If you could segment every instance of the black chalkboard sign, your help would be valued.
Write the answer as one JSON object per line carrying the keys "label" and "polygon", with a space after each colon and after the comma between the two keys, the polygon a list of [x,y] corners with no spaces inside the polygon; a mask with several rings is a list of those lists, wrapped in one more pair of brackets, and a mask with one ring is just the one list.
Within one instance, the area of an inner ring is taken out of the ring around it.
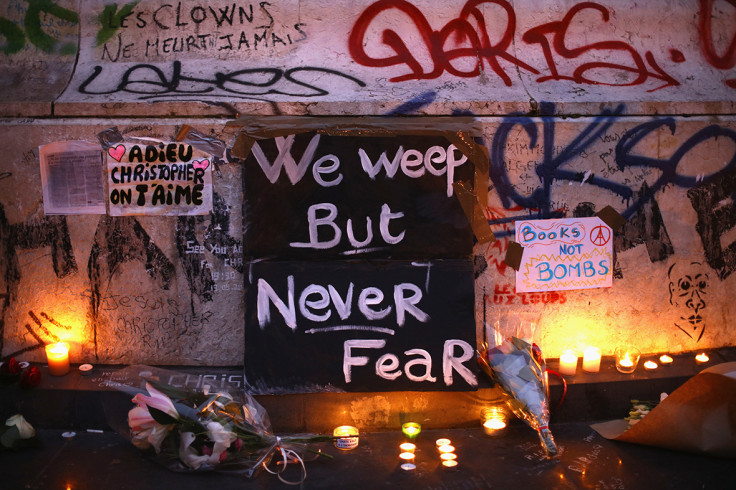
{"label": "black chalkboard sign", "polygon": [[474,286],[471,261],[461,260],[421,262],[376,260],[355,262],[338,261],[260,262],[251,264],[249,272],[249,289],[246,296],[245,375],[247,382],[256,393],[314,391],[468,390],[475,386],[475,356]]}
{"label": "black chalkboard sign", "polygon": [[416,259],[421,258],[465,258],[471,255],[473,242],[471,228],[452,187],[452,181],[473,180],[473,164],[442,136],[350,137],[305,133],[258,141],[253,146],[244,167],[244,254],[247,259],[274,258],[285,259],[372,258]]}
{"label": "black chalkboard sign", "polygon": [[243,173],[244,203],[244,253],[247,259],[244,377],[253,393],[281,393],[315,391],[465,390],[476,387],[474,293],[472,253],[473,237],[470,225],[454,192],[453,181],[473,182],[473,163],[441,135],[336,135],[313,132],[268,138],[257,138],[246,160]]}

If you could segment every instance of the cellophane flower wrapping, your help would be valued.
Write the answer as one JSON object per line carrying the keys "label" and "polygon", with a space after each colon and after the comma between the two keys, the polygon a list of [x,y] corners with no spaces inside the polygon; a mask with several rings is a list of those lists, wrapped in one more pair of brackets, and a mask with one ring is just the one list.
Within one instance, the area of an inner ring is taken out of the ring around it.
{"label": "cellophane flower wrapping", "polygon": [[[127,413],[127,430],[122,430],[136,447],[152,452],[156,460],[173,471],[224,471],[252,478],[262,469],[279,476],[286,483],[301,483],[306,476],[304,461],[306,457],[325,454],[310,447],[311,443],[334,440],[333,436],[319,435],[296,435],[279,437],[273,433],[267,412],[254,398],[238,386],[224,382],[217,382],[217,386],[205,386],[198,390],[183,386],[173,386],[160,380],[180,378],[181,373],[149,366],[137,365],[127,367],[115,373],[110,384],[119,390],[130,395],[133,406]],[[302,476],[294,482],[284,480],[281,475],[290,462],[301,466]],[[272,467],[277,467],[276,472],[268,468],[273,459]]]}
{"label": "cellophane flower wrapping", "polygon": [[[549,428],[550,412],[547,382],[546,366],[537,347],[528,340],[515,336],[504,338],[499,335],[500,330],[497,323],[492,336],[495,346],[491,347],[485,342],[478,353],[478,362],[483,371],[501,387],[506,403],[515,415],[537,431],[543,448],[548,458],[557,456],[558,450],[552,434]],[[531,337],[532,333],[527,330],[526,334]]]}

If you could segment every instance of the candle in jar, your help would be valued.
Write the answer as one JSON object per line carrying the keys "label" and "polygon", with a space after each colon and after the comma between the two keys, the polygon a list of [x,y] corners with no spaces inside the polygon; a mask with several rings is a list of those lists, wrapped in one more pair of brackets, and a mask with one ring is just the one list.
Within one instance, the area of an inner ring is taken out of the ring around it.
{"label": "candle in jar", "polygon": [[704,364],[708,362],[709,361],[709,357],[704,352],[695,356],[695,359],[698,364]]}
{"label": "candle in jar", "polygon": [[658,368],[658,366],[656,362],[649,360],[645,362],[644,365],[645,370],[654,370]]}
{"label": "candle in jar", "polygon": [[402,425],[402,431],[404,435],[411,439],[415,438],[421,431],[421,424],[414,422],[407,422]]}
{"label": "candle in jar", "polygon": [[641,355],[639,350],[632,346],[622,346],[615,349],[616,368],[619,372],[627,374],[633,373],[635,371]]}
{"label": "candle in jar", "polygon": [[659,359],[661,364],[664,365],[669,365],[673,363],[673,358],[670,356],[666,354],[662,354]]}
{"label": "candle in jar", "polygon": [[585,349],[583,357],[583,370],[590,373],[598,373],[600,369],[601,357],[601,350],[596,347],[590,346]]}
{"label": "candle in jar", "polygon": [[503,408],[499,406],[495,406],[491,407],[488,407],[481,410],[481,423],[485,434],[493,436],[500,435],[507,426],[506,419],[506,414]]}
{"label": "candle in jar", "polygon": [[576,372],[577,364],[578,360],[578,356],[576,352],[572,350],[565,350],[560,357],[559,368],[560,373],[564,375],[574,376]]}
{"label": "candle in jar", "polygon": [[63,376],[69,372],[69,364],[68,345],[62,342],[54,344],[49,344],[45,346],[46,355],[50,374],[56,376]]}
{"label": "candle in jar", "polygon": [[335,447],[345,450],[351,450],[357,447],[359,443],[359,430],[355,427],[346,425],[337,427],[333,430],[333,437],[335,437],[334,443]]}

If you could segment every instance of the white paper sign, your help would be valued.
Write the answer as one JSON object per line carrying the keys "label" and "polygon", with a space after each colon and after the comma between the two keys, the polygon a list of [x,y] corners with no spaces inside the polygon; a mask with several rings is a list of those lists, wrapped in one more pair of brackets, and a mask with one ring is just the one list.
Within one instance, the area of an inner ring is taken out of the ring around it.
{"label": "white paper sign", "polygon": [[39,147],[39,155],[45,215],[66,214],[105,214],[104,175],[102,165],[102,155],[100,145],[83,141],[64,141],[47,144]]}
{"label": "white paper sign", "polygon": [[516,241],[525,249],[519,269],[516,274],[516,292],[525,292],[583,289],[610,287],[612,283],[613,253],[613,230],[598,217],[574,218],[521,221],[516,223]]}
{"label": "white paper sign", "polygon": [[122,143],[107,149],[108,192],[109,212],[110,216],[139,215],[199,215],[208,214],[212,208],[212,157],[184,143],[151,141],[140,143]]}

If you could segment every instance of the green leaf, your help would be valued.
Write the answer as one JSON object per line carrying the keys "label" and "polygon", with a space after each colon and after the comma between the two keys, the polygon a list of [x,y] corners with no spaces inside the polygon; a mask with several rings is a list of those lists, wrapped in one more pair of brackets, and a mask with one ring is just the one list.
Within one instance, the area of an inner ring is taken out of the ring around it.
{"label": "green leaf", "polygon": [[148,406],[149,413],[150,413],[152,418],[158,423],[162,425],[168,425],[176,423],[177,419],[160,410],[150,406]]}

